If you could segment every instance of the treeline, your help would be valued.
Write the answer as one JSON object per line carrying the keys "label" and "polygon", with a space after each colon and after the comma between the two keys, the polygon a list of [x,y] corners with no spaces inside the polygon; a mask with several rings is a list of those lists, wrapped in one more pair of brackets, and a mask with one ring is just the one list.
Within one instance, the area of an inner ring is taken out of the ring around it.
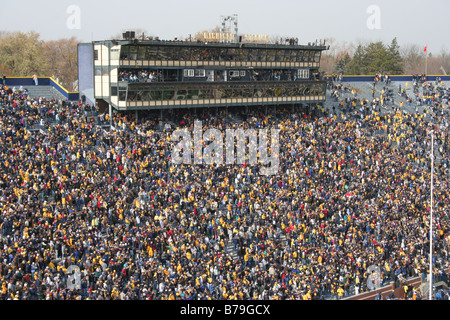
{"label": "treeline", "polygon": [[[321,70],[327,74],[337,73],[358,75],[379,73],[388,74],[424,74],[426,69],[428,74],[439,75],[450,73],[450,53],[443,49],[439,53],[424,51],[424,47],[414,44],[400,47],[395,37],[389,44],[378,41],[364,44],[360,43],[356,45],[344,42],[339,43],[333,39],[326,39],[331,48],[323,53],[321,63]],[[35,74],[39,76],[51,76],[70,91],[78,91],[77,43],[81,42],[74,37],[48,41],[40,40],[40,35],[35,32],[0,32],[0,75],[23,77],[30,77]]]}
{"label": "treeline", "polygon": [[77,85],[78,74],[77,59],[77,44],[80,42],[74,37],[57,40],[45,41],[41,40],[39,34],[35,32],[0,32],[0,75],[20,77],[30,77],[35,74],[44,77],[51,76],[59,81],[58,82],[70,91],[74,91],[78,90]]}
{"label": "treeline", "polygon": [[410,44],[402,46],[399,45],[395,37],[388,45],[380,41],[375,42],[354,44],[343,42],[339,43],[332,39],[326,39],[331,48],[322,55],[321,67],[322,71],[328,74],[367,75],[372,75],[378,73],[394,75],[397,74],[417,74],[444,75],[450,73],[450,53],[443,49],[436,53],[416,44]]}

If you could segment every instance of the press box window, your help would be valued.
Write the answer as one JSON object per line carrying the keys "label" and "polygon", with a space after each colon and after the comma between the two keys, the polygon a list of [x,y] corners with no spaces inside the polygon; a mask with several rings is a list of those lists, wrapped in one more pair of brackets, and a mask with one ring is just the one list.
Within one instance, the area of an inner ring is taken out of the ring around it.
{"label": "press box window", "polygon": [[120,56],[120,50],[118,49],[112,49],[111,52],[111,60],[119,60]]}
{"label": "press box window", "polygon": [[183,73],[184,77],[194,77],[194,70],[192,69],[184,69]]}
{"label": "press box window", "polygon": [[231,77],[238,77],[240,76],[240,72],[238,71],[229,71],[230,78]]}
{"label": "press box window", "polygon": [[298,78],[303,79],[309,79],[310,74],[309,69],[301,69],[299,70],[298,71]]}
{"label": "press box window", "polygon": [[203,69],[196,69],[195,72],[195,77],[205,77],[206,75],[206,71]]}

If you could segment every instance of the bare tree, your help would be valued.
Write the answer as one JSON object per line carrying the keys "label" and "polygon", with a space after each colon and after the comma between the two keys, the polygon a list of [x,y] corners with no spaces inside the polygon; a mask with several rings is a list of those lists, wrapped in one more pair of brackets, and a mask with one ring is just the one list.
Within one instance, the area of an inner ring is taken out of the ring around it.
{"label": "bare tree", "polygon": [[400,52],[404,62],[404,74],[421,74],[425,72],[425,66],[424,68],[425,58],[425,54],[420,46],[416,44],[409,44],[402,46]]}
{"label": "bare tree", "polygon": [[441,50],[440,54],[441,62],[441,68],[440,66],[441,71],[445,74],[450,74],[450,54],[445,47],[442,47]]}
{"label": "bare tree", "polygon": [[50,75],[59,80],[59,83],[69,90],[75,90],[75,83],[78,78],[78,69],[77,46],[80,41],[73,37],[48,41],[44,43],[44,53],[48,60]]}
{"label": "bare tree", "polygon": [[[326,44],[330,48],[322,54],[321,65],[321,70],[327,74],[338,73],[343,72],[341,67],[344,63],[346,65],[349,59],[351,60],[355,50],[355,44],[344,41],[340,41],[340,42],[333,38],[325,38]],[[336,67],[339,65],[340,67]]]}

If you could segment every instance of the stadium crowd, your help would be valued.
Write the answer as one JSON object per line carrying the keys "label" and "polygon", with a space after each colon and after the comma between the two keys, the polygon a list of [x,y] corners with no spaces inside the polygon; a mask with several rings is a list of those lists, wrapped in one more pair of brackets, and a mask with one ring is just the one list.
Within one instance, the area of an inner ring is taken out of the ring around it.
{"label": "stadium crowd", "polygon": [[[112,120],[115,129],[109,130],[96,125],[86,113],[83,105],[29,97],[22,91],[13,92],[2,85],[0,92],[0,284],[0,299],[13,300],[254,299],[341,299],[349,295],[370,290],[371,266],[378,266],[383,285],[393,281],[401,285],[405,279],[414,276],[425,278],[428,267],[430,200],[430,129],[435,132],[436,151],[441,154],[435,166],[433,263],[436,277],[445,278],[449,265],[449,206],[448,114],[449,90],[436,90],[431,103],[423,107],[423,112],[406,114],[399,108],[381,107],[375,100],[373,108],[360,109],[365,100],[370,107],[371,96],[363,98],[334,82],[337,105],[335,110],[318,110],[309,113],[279,109],[276,117],[256,108],[243,123],[233,123],[222,115],[176,111],[170,114],[170,124],[161,127],[159,118],[144,119],[137,122],[129,115],[115,113]],[[198,118],[206,128],[280,128],[280,170],[276,176],[259,175],[259,165],[175,165],[171,163],[171,133],[178,127],[192,128]],[[79,288],[73,287],[79,276],[72,273],[74,266],[80,271]]]}

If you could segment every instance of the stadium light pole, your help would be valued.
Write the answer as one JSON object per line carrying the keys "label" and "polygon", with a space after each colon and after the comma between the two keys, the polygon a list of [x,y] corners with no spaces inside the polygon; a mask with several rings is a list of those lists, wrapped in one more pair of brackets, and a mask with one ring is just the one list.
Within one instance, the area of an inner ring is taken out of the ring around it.
{"label": "stadium light pole", "polygon": [[431,131],[431,184],[431,198],[430,219],[430,243],[429,264],[429,300],[432,300],[433,277],[432,268],[433,246],[433,192],[434,164],[434,133],[435,132]]}

